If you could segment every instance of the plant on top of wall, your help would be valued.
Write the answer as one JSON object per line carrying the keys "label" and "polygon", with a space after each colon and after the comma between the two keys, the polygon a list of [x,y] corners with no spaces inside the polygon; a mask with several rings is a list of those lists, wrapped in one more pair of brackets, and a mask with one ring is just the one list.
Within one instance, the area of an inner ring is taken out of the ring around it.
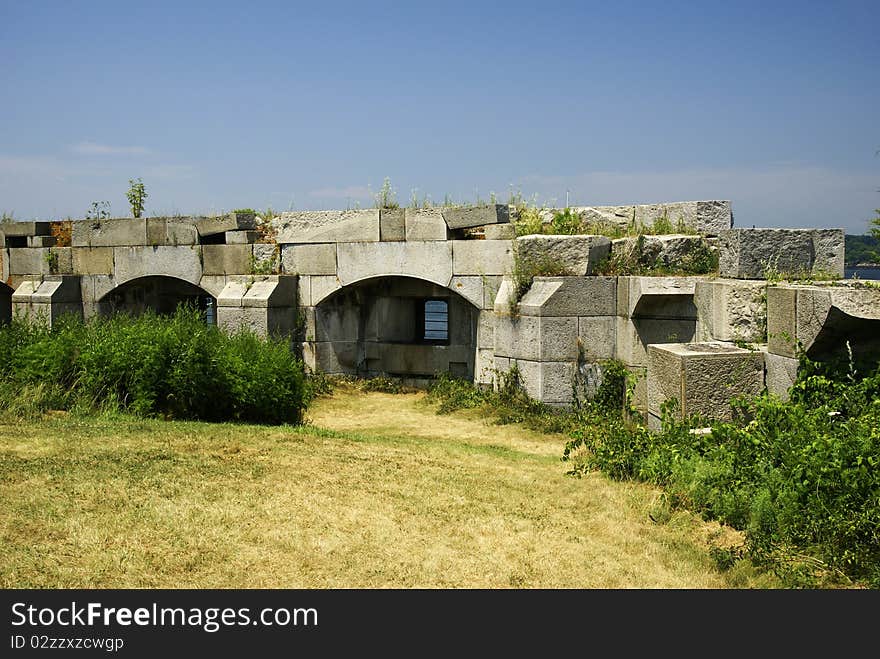
{"label": "plant on top of wall", "polygon": [[145,207],[144,204],[148,194],[141,179],[129,179],[129,189],[126,195],[130,204],[133,217],[137,219],[141,218]]}
{"label": "plant on top of wall", "polygon": [[393,189],[389,177],[385,177],[382,187],[375,197],[376,207],[382,209],[397,209],[401,207],[397,200],[396,195],[396,190]]}

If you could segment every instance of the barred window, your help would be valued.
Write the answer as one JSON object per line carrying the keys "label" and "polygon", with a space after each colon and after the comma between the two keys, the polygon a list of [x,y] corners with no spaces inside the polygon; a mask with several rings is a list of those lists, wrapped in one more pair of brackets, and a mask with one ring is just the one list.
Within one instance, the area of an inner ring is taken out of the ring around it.
{"label": "barred window", "polygon": [[427,342],[433,342],[444,343],[448,341],[448,302],[444,300],[431,299],[424,302],[423,313],[424,320],[423,325],[423,334],[422,339]]}

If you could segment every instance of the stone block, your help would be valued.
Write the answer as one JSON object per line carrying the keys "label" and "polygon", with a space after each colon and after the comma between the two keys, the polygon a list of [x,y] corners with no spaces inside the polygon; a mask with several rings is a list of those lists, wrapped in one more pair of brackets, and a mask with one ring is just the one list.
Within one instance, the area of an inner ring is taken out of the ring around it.
{"label": "stone block", "polygon": [[56,238],[53,236],[27,236],[27,246],[33,248],[54,247],[56,243]]}
{"label": "stone block", "polygon": [[649,235],[616,239],[612,241],[611,254],[617,261],[641,266],[645,268],[686,268],[693,272],[697,264],[707,263],[712,254],[708,239],[699,235],[671,234],[669,235]]}
{"label": "stone block", "polygon": [[143,218],[139,219],[119,218],[118,219],[82,220],[72,222],[72,240],[71,245],[75,247],[122,246],[142,246],[147,245],[147,220]]}
{"label": "stone block", "polygon": [[[571,404],[576,365],[571,362],[540,362],[518,359],[509,361],[509,365],[501,364],[502,368],[506,367],[505,373],[515,366],[519,372],[521,385],[529,397],[546,404],[563,406]],[[500,365],[496,356],[496,366]]]}
{"label": "stone block", "polygon": [[254,213],[230,213],[225,215],[212,217],[201,217],[193,218],[192,222],[200,236],[208,236],[231,231],[256,230],[256,219]]}
{"label": "stone block", "polygon": [[71,248],[73,269],[77,274],[86,275],[102,274],[109,275],[114,273],[113,247],[75,247]]}
{"label": "stone block", "polygon": [[337,269],[337,245],[332,243],[325,244],[309,244],[297,245],[289,244],[281,246],[281,260],[282,268],[285,273],[292,273],[312,275],[336,275]]}
{"label": "stone block", "polygon": [[486,225],[509,222],[509,206],[499,204],[491,204],[483,206],[459,207],[442,208],[442,215],[447,226],[451,229],[471,228]]}
{"label": "stone block", "polygon": [[396,209],[380,209],[380,241],[402,241],[406,240],[405,215],[405,209],[400,208]]}
{"label": "stone block", "polygon": [[494,338],[495,316],[492,311],[485,310],[479,312],[477,321],[476,344],[478,349],[494,349]]}
{"label": "stone block", "polygon": [[494,309],[495,300],[497,296],[503,277],[501,276],[482,276],[484,296],[482,308],[491,310]]}
{"label": "stone block", "polygon": [[273,243],[255,243],[252,245],[254,269],[254,274],[295,274],[293,273],[282,273],[281,266],[281,246]]}
{"label": "stone block", "polygon": [[29,221],[25,222],[3,222],[1,231],[7,237],[49,236],[51,235],[51,222]]}
{"label": "stone block", "polygon": [[72,257],[72,248],[68,247],[53,247],[49,249],[49,270],[51,275],[69,275],[78,274],[73,272]]}
{"label": "stone block", "polygon": [[768,351],[773,354],[792,358],[796,357],[797,325],[797,289],[781,286],[768,286],[767,291],[767,319]]}
{"label": "stone block", "polygon": [[492,349],[477,349],[475,356],[474,373],[474,384],[491,385],[495,382],[495,359]]}
{"label": "stone block", "polygon": [[484,300],[484,290],[483,279],[478,276],[453,276],[449,285],[450,289],[457,293],[478,308],[483,308]]}
{"label": "stone block", "polygon": [[673,319],[696,319],[698,313],[693,301],[697,281],[705,278],[689,276],[659,277],[638,276],[623,276],[618,278],[617,303],[617,314],[624,317],[640,316]]}
{"label": "stone block", "polygon": [[609,256],[612,242],[604,236],[586,235],[530,235],[517,237],[516,249],[521,262],[541,273],[547,274],[577,276],[591,275],[598,264]]}
{"label": "stone block", "polygon": [[509,223],[505,224],[496,224],[486,226],[484,230],[484,240],[516,240],[516,231],[514,225]]}
{"label": "stone block", "polygon": [[76,276],[54,275],[48,275],[41,277],[27,278],[16,288],[11,297],[13,315],[21,315],[34,320],[42,319],[48,322],[50,326],[62,316],[70,314],[82,317],[82,296],[80,286],[80,278]]}
{"label": "stone block", "polygon": [[160,217],[154,218],[146,218],[146,245],[166,245],[166,226],[167,218]]}
{"label": "stone block", "polygon": [[515,291],[515,285],[511,277],[506,276],[502,278],[501,282],[495,297],[493,304],[494,312],[498,315],[510,315],[515,309],[513,303],[513,298]]}
{"label": "stone block", "polygon": [[309,285],[310,291],[310,306],[316,306],[322,302],[335,292],[343,287],[338,277],[325,275],[323,276],[311,276]]}
{"label": "stone block", "polygon": [[581,354],[589,361],[597,361],[614,358],[616,354],[616,329],[617,319],[613,316],[587,316],[578,318],[578,338]]}
{"label": "stone block", "polygon": [[730,200],[707,200],[621,206],[597,206],[572,208],[585,222],[601,224],[619,228],[642,227],[653,227],[657,221],[662,219],[670,224],[673,230],[685,228],[706,236],[716,236],[723,230],[733,227],[733,216]]}
{"label": "stone block", "polygon": [[151,276],[163,276],[174,277],[198,285],[203,273],[201,259],[201,248],[196,246],[133,246],[113,248],[114,272],[115,283],[119,285],[140,277]]}
{"label": "stone block", "polygon": [[453,255],[453,271],[455,275],[500,275],[509,274],[513,267],[513,252],[512,243],[503,241],[468,240],[460,241],[450,241]]}
{"label": "stone block", "polygon": [[222,292],[228,282],[228,277],[224,275],[203,275],[198,286],[211,295],[212,297],[217,298]]}
{"label": "stone block", "polygon": [[305,342],[303,346],[303,356],[307,367],[313,372],[318,372],[330,374],[356,374],[358,367],[358,342]]}
{"label": "stone block", "polygon": [[651,417],[660,418],[663,403],[673,398],[678,401],[678,419],[697,414],[712,420],[732,420],[731,400],[739,396],[757,395],[764,389],[764,366],[763,353],[739,348],[733,345],[719,342],[688,344],[657,344],[648,346],[648,373],[647,378],[648,410]]}
{"label": "stone block", "polygon": [[84,308],[87,304],[96,308],[101,304],[103,300],[116,286],[115,278],[111,275],[81,275],[81,290],[83,298]]}
{"label": "stone block", "polygon": [[164,244],[171,246],[184,245],[197,245],[199,242],[199,235],[196,227],[192,220],[180,220],[172,218],[168,218],[165,223],[165,240]]}
{"label": "stone block", "polygon": [[246,244],[252,244],[258,242],[262,236],[258,231],[245,230],[225,231],[225,244],[229,245]]}
{"label": "stone block", "polygon": [[799,363],[798,359],[777,355],[766,351],[764,355],[765,373],[765,385],[768,391],[784,401],[789,401],[790,390],[797,378]]}
{"label": "stone block", "polygon": [[258,307],[262,308],[271,307],[296,307],[298,302],[297,283],[297,277],[288,275],[260,275],[246,276],[228,276],[226,285],[217,297],[217,307],[225,306]]}
{"label": "stone block", "polygon": [[845,268],[845,231],[841,229],[814,229],[812,233],[813,243],[813,262],[812,273],[824,275],[839,279],[844,278]]}
{"label": "stone block", "polygon": [[418,242],[425,241],[444,241],[448,239],[449,231],[440,208],[417,209],[406,208],[405,213],[405,240]]}
{"label": "stone block", "polygon": [[50,265],[48,259],[50,252],[50,248],[8,248],[9,260],[9,275],[27,275],[50,274]]}
{"label": "stone block", "polygon": [[632,394],[631,404],[634,409],[642,414],[647,415],[648,409],[647,384],[647,367],[628,366],[627,369],[633,377],[635,381]]}
{"label": "stone block", "polygon": [[298,287],[299,305],[302,307],[308,307],[313,306],[311,303],[311,277],[307,275],[298,275]]}
{"label": "stone block", "polygon": [[719,275],[724,278],[753,279],[765,279],[771,274],[804,276],[811,273],[813,265],[813,231],[808,229],[756,229],[733,229],[721,232],[719,244]]}
{"label": "stone block", "polygon": [[251,273],[253,264],[253,251],[251,245],[202,245],[204,275],[241,275]]}
{"label": "stone block", "polygon": [[302,340],[309,341],[315,341],[317,332],[316,323],[316,307],[305,307],[299,306],[300,321],[302,329]]}
{"label": "stone block", "polygon": [[373,277],[408,276],[432,282],[445,287],[449,285],[453,272],[453,243],[419,242],[396,242],[378,243],[353,242],[337,244],[338,279],[343,286]]}
{"label": "stone block", "polygon": [[574,317],[560,318],[556,317],[497,316],[495,320],[494,343],[496,355],[507,357],[537,361],[549,361],[578,360],[578,319]]}
{"label": "stone block", "polygon": [[227,332],[249,331],[259,336],[292,336],[296,322],[296,309],[292,307],[259,307],[237,306],[217,306],[217,323],[219,328]]}
{"label": "stone block", "polygon": [[647,366],[647,349],[650,344],[660,344],[677,342],[688,343],[694,340],[696,333],[696,320],[683,319],[641,318],[637,317],[630,319],[617,316],[615,321],[616,357],[628,366]]}
{"label": "stone block", "polygon": [[10,264],[9,249],[0,249],[0,284],[5,283],[9,283],[10,274],[9,269]]}
{"label": "stone block", "polygon": [[277,243],[322,243],[345,242],[376,242],[380,240],[379,209],[330,211],[299,211],[283,213],[272,221]]}
{"label": "stone block", "polygon": [[765,343],[767,319],[766,282],[744,280],[717,279],[697,281],[693,300],[698,312],[697,341],[744,341],[756,343]]}
{"label": "stone block", "polygon": [[616,314],[617,277],[535,277],[529,290],[523,297],[518,306],[521,315],[547,316],[612,316]]}

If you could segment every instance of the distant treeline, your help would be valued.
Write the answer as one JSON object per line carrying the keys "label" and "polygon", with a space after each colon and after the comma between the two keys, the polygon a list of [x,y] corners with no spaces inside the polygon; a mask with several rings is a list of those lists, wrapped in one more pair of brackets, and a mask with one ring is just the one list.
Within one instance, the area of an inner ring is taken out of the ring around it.
{"label": "distant treeline", "polygon": [[880,240],[870,235],[851,235],[847,234],[845,237],[845,263],[846,267],[851,267],[863,264],[880,264]]}

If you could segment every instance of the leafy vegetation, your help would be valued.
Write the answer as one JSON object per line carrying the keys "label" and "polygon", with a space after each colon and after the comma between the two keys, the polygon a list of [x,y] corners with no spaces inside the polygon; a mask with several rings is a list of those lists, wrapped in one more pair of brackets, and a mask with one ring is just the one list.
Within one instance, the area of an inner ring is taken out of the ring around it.
{"label": "leafy vegetation", "polygon": [[[868,263],[880,263],[880,236],[868,235],[850,235],[848,233],[845,237],[845,266],[850,267]],[[880,225],[878,225],[878,232],[880,232]]]}
{"label": "leafy vegetation", "polygon": [[130,205],[132,214],[135,219],[141,218],[145,207],[145,201],[148,196],[144,184],[140,178],[129,180],[129,189],[126,194],[128,200]]}
{"label": "leafy vegetation", "polygon": [[569,207],[553,212],[548,221],[544,220],[550,211],[531,204],[524,204],[516,208],[513,221],[518,236],[539,234],[562,235],[600,235],[613,239],[648,235],[697,234],[695,230],[680,219],[674,223],[667,215],[658,216],[651,224],[644,224],[636,220],[634,209],[632,218],[627,222],[614,222],[606,220],[588,220],[580,213]]}
{"label": "leafy vegetation", "polygon": [[227,420],[267,423],[298,423],[311,395],[301,363],[285,339],[264,339],[244,330],[230,335],[205,324],[197,310],[180,307],[173,316],[165,317],[149,313],[137,318],[122,314],[92,320],[86,323],[71,316],[54,322],[51,329],[44,323],[17,318],[0,330],[0,409],[11,415],[27,416],[54,409],[83,411],[120,410],[143,416],[220,421]]}
{"label": "leafy vegetation", "polygon": [[390,178],[386,177],[380,190],[376,195],[375,198],[376,207],[380,209],[398,209],[400,206],[397,200],[396,191],[391,184]]}
{"label": "leafy vegetation", "polygon": [[652,276],[700,275],[718,272],[719,259],[718,252],[710,247],[708,243],[703,241],[693,245],[683,258],[674,262],[658,258],[657,250],[652,251],[646,248],[645,233],[632,239],[628,243],[616,247],[609,257],[597,265],[595,269],[596,274],[612,276],[633,275]]}

